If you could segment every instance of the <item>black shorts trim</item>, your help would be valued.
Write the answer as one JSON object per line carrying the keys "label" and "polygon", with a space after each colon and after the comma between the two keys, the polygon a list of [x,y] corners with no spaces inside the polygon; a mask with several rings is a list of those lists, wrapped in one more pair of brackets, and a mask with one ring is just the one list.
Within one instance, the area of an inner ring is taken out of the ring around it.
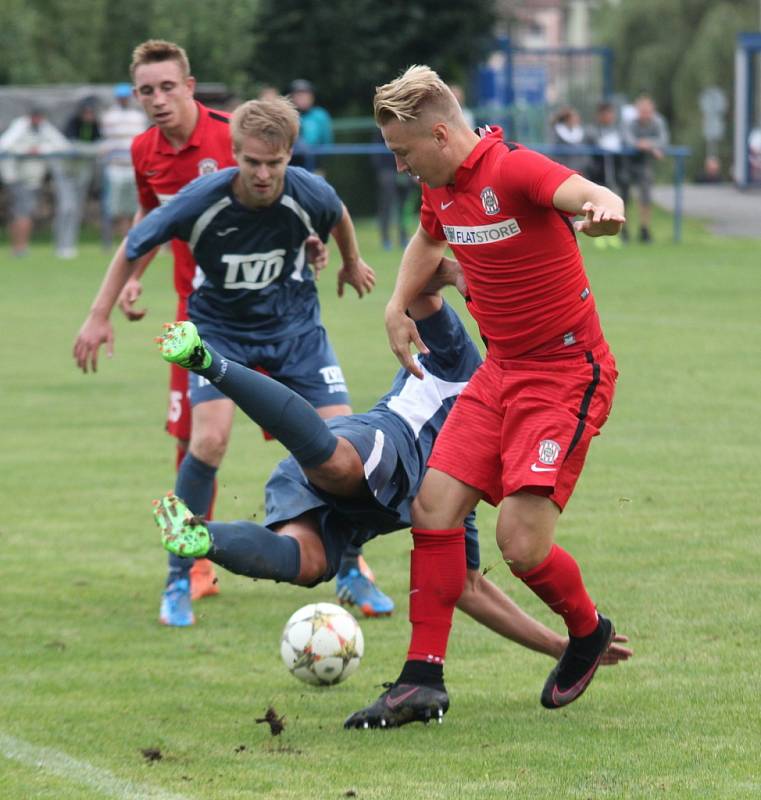
{"label": "black shorts trim", "polygon": [[569,457],[582,437],[586,424],[590,404],[594,394],[600,381],[600,364],[595,360],[592,352],[588,350],[585,354],[585,359],[592,367],[592,378],[585,392],[577,414],[579,420],[575,431],[571,441],[565,459]]}

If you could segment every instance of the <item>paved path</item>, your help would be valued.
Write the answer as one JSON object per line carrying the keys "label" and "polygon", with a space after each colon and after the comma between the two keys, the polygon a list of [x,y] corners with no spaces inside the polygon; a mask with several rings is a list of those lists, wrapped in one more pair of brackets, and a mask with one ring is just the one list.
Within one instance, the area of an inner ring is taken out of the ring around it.
{"label": "paved path", "polygon": [[[730,184],[685,184],[683,188],[683,212],[685,216],[700,218],[706,220],[708,229],[715,234],[728,236],[761,238],[761,190],[757,189],[743,191]],[[669,211],[673,211],[674,203],[674,190],[672,185],[659,185],[654,188],[653,196],[656,203]]]}

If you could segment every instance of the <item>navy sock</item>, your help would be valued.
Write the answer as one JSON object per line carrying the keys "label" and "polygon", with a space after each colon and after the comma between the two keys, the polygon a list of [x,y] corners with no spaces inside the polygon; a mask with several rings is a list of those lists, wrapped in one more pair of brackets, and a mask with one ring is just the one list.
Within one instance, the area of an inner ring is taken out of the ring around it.
{"label": "navy sock", "polygon": [[254,578],[270,579],[277,581],[292,582],[298,576],[300,569],[300,550],[297,540],[287,535],[278,535],[267,528],[251,521],[243,520],[229,523],[213,522],[207,524],[212,540],[212,547],[206,557],[215,563],[232,572]]}
{"label": "navy sock", "polygon": [[343,551],[337,575],[340,577],[345,575],[352,569],[359,569],[358,559],[362,552],[361,548],[350,543]]}
{"label": "navy sock", "polygon": [[328,460],[337,447],[337,439],[311,405],[303,398],[284,385],[268,377],[222,357],[209,346],[205,345],[212,356],[212,363],[208,368],[193,370],[209,380],[253,420],[281,442],[293,455],[302,467],[315,467]]}
{"label": "navy sock", "polygon": [[[207,513],[214,493],[214,481],[217,469],[201,461],[188,452],[183,459],[177,474],[175,486],[175,493],[188,507],[192,513],[204,517]],[[186,578],[194,562],[194,558],[186,558],[169,554],[169,572],[167,584],[178,578]]]}

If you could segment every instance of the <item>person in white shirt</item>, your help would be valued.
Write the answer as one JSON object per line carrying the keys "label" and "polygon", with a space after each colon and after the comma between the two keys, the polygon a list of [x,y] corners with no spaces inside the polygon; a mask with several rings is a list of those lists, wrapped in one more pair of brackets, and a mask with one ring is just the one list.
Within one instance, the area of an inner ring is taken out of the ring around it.
{"label": "person in white shirt", "polygon": [[28,113],[13,120],[0,138],[0,153],[17,155],[0,159],[0,173],[9,193],[10,203],[10,214],[9,233],[14,256],[21,257],[27,253],[41,189],[49,168],[49,160],[38,156],[54,153],[63,153],[70,149],[69,141],[53,124],[46,120],[44,110],[34,106]]}
{"label": "person in white shirt", "polygon": [[101,128],[103,136],[101,151],[103,166],[103,240],[106,247],[111,245],[115,230],[119,241],[125,236],[137,208],[137,193],[134,173],[130,153],[131,140],[148,127],[148,121],[143,111],[131,105],[132,87],[129,83],[120,83],[114,89],[115,104],[104,112],[101,121]]}

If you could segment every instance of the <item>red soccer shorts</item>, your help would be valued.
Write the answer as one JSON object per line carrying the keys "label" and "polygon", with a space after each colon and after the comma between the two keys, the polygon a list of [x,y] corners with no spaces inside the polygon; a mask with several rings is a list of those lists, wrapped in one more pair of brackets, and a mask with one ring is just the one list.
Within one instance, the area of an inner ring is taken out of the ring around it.
{"label": "red soccer shorts", "polygon": [[505,497],[523,489],[537,491],[548,496],[562,509],[571,495],[582,470],[591,438],[597,435],[610,414],[618,374],[613,356],[604,342],[599,348],[582,355],[547,361],[486,359],[458,399],[437,439],[428,465],[482,491],[487,501],[496,506]]}
{"label": "red soccer shorts", "polygon": [[[188,371],[174,364],[170,364],[169,401],[167,414],[166,429],[169,434],[180,440],[189,441],[191,428],[191,409],[189,400]],[[187,319],[186,299],[179,297],[174,321],[181,321]]]}

